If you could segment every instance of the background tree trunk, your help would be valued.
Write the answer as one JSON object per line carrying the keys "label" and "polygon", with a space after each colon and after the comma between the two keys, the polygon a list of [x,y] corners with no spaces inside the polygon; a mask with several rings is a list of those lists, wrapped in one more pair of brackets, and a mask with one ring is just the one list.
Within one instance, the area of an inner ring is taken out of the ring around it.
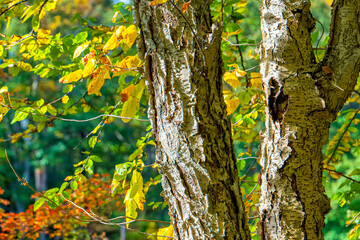
{"label": "background tree trunk", "polygon": [[261,55],[261,70],[266,101],[266,129],[263,134],[261,163],[263,168],[262,173],[261,196],[259,206],[261,218],[261,224],[260,228],[263,239],[323,239],[324,216],[330,209],[330,202],[324,193],[324,188],[322,184],[322,146],[328,142],[328,129],[354,88],[359,74],[360,61],[359,54],[359,15],[360,4],[358,0],[335,0],[333,4],[331,34],[328,48],[324,60],[317,65],[313,52],[310,35],[315,25],[315,21],[310,12],[310,1],[296,0],[264,0],[261,9],[262,19],[261,19],[263,39]]}
{"label": "background tree trunk", "polygon": [[141,30],[141,38],[138,44],[140,56],[145,62],[145,72],[149,93],[149,110],[148,115],[152,122],[153,134],[156,144],[156,158],[162,177],[163,195],[169,203],[169,212],[172,222],[176,239],[250,239],[250,235],[239,186],[234,149],[232,141],[230,120],[226,114],[226,107],[222,94],[222,63],[220,47],[222,28],[218,23],[213,23],[210,12],[211,1],[202,0],[192,1],[189,9],[183,14],[180,9],[184,1],[169,1],[161,5],[149,6],[149,0],[134,0],[134,17]]}

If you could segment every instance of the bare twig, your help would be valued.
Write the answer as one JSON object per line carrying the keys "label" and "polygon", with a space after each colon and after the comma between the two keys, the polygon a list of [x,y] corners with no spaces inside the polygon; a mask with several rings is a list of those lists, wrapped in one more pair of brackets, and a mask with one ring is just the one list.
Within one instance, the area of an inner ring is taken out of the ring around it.
{"label": "bare twig", "polygon": [[346,227],[350,226],[360,215],[360,211],[358,214],[357,212],[357,215],[351,220],[349,224],[346,225]]}
{"label": "bare twig", "polygon": [[23,0],[21,1],[16,3],[7,8],[2,11],[1,10],[0,16],[1,16],[8,11],[9,11],[16,6],[20,4],[29,1],[27,0]]}
{"label": "bare twig", "polygon": [[329,169],[325,167],[322,169],[329,171],[329,172],[333,172],[347,179],[360,184],[360,181],[354,179],[348,176],[341,172],[339,172],[335,170]]}
{"label": "bare twig", "polygon": [[356,117],[360,110],[360,107],[355,113],[354,115],[350,120],[348,124],[343,132],[340,137],[335,147],[333,152],[332,153],[332,154],[329,159],[329,161],[331,161],[337,150],[342,140],[342,139],[350,126],[351,125],[353,121]]}

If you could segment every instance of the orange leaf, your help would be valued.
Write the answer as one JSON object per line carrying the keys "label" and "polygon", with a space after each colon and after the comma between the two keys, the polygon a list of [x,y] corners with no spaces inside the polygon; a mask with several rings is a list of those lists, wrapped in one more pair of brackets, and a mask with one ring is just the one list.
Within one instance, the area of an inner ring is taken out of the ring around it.
{"label": "orange leaf", "polygon": [[121,101],[126,102],[131,95],[135,87],[134,83],[133,85],[132,83],[131,85],[122,90],[121,94],[120,92],[122,99],[123,100]]}
{"label": "orange leaf", "polygon": [[188,9],[190,5],[191,1],[185,3],[182,5],[182,9],[181,7],[182,12],[186,12]]}
{"label": "orange leaf", "polygon": [[94,49],[91,49],[90,53],[87,54],[82,60],[84,66],[86,66],[87,63],[89,59],[95,57],[96,55],[96,53]]}
{"label": "orange leaf", "polygon": [[327,74],[331,74],[333,72],[331,68],[328,66],[323,66],[321,67],[323,71]]}
{"label": "orange leaf", "polygon": [[84,70],[80,69],[76,71],[66,75],[58,80],[60,81],[58,82],[63,83],[69,83],[76,82],[81,79],[82,73],[82,71]]}

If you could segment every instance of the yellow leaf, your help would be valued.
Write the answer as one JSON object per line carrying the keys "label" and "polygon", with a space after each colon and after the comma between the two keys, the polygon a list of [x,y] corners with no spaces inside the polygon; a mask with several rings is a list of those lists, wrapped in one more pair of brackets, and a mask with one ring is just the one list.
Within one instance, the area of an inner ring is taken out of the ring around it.
{"label": "yellow leaf", "polygon": [[92,132],[93,134],[97,134],[96,133],[101,126],[102,125],[97,125],[99,126],[96,126]]}
{"label": "yellow leaf", "polygon": [[103,51],[107,51],[115,49],[118,45],[119,44],[118,39],[115,34],[115,32],[106,43],[104,46]]}
{"label": "yellow leaf", "polygon": [[239,2],[235,5],[239,8],[241,8],[246,6],[248,2],[248,0],[242,0],[238,1]]}
{"label": "yellow leaf", "polygon": [[242,31],[243,30],[238,30],[236,31],[235,31],[231,33],[227,33],[228,38],[231,36],[240,34]]}
{"label": "yellow leaf", "polygon": [[185,3],[182,5],[182,9],[181,7],[182,12],[186,12],[188,9],[190,5],[191,1]]}
{"label": "yellow leaf", "polygon": [[166,0],[155,0],[151,2],[150,1],[149,5],[152,6],[159,4],[162,4],[168,1]]}
{"label": "yellow leaf", "polygon": [[352,238],[357,231],[360,226],[360,223],[356,225],[355,226],[354,228],[350,230],[349,234],[350,240]]}
{"label": "yellow leaf", "polygon": [[84,78],[92,74],[93,74],[96,64],[96,62],[95,57],[91,57],[86,64],[82,74],[83,79]]}
{"label": "yellow leaf", "polygon": [[238,65],[234,63],[234,64],[229,65],[227,66],[235,68],[235,72],[237,77],[242,77],[246,76],[247,72],[246,74],[246,71],[240,70]]}
{"label": "yellow leaf", "polygon": [[229,115],[233,113],[238,107],[240,103],[240,100],[237,98],[234,99],[226,100],[225,101],[227,108],[227,115]]}
{"label": "yellow leaf", "polygon": [[140,100],[144,89],[145,87],[145,81],[143,78],[142,81],[141,79],[137,85],[135,85],[135,88],[133,92],[132,91],[132,96],[138,98]]}
{"label": "yellow leaf", "polygon": [[89,46],[90,42],[91,41],[88,41],[78,46],[75,51],[73,57],[73,59],[78,58],[76,57],[80,56],[81,53]]}
{"label": "yellow leaf", "polygon": [[37,43],[41,45],[45,45],[49,44],[51,40],[50,40],[49,36],[50,32],[50,30],[40,29],[37,32]]}
{"label": "yellow leaf", "polygon": [[109,71],[105,68],[102,69],[98,68],[95,72],[92,80],[88,86],[88,94],[90,95],[92,94],[101,95],[100,92],[101,87],[104,85],[105,79],[109,79],[110,78]]}
{"label": "yellow leaf", "polygon": [[80,69],[76,71],[66,75],[58,80],[60,81],[58,82],[63,83],[69,83],[76,82],[81,79],[83,70],[81,69]]}
{"label": "yellow leaf", "polygon": [[[169,226],[164,228],[160,228],[156,233],[156,235],[172,237],[174,237],[173,227],[174,226],[170,225]],[[155,239],[160,240],[167,240],[170,238],[164,237],[158,237]]]}
{"label": "yellow leaf", "polygon": [[119,44],[122,36],[122,32],[126,29],[125,28],[124,26],[119,26],[110,38],[106,43],[103,48],[103,51],[107,51],[115,49]]}
{"label": "yellow leaf", "polygon": [[62,103],[65,104],[68,102],[69,98],[67,95],[64,95],[62,98]]}
{"label": "yellow leaf", "polygon": [[229,84],[229,85],[235,89],[241,85],[241,84],[237,77],[235,72],[226,72],[223,77],[225,82]]}
{"label": "yellow leaf", "polygon": [[250,74],[251,78],[251,83],[253,87],[254,85],[254,87],[259,89],[262,90],[262,76],[261,74],[256,72],[253,72]]}
{"label": "yellow leaf", "polygon": [[145,196],[143,190],[143,180],[142,176],[138,171],[134,170],[133,172],[129,190],[127,192],[124,201],[126,208],[126,217],[131,217],[128,219],[126,219],[127,222],[137,218],[137,214],[136,210],[138,209],[143,210],[143,208],[145,200]]}
{"label": "yellow leaf", "polygon": [[233,95],[232,91],[228,89],[223,89],[222,91],[224,99],[224,100],[228,100],[231,99],[231,98]]}
{"label": "yellow leaf", "polygon": [[111,20],[114,24],[116,21],[117,16],[120,12],[121,11],[116,11],[114,15],[113,16],[112,20]]}
{"label": "yellow leaf", "polygon": [[28,63],[22,62],[18,62],[17,65],[19,67],[23,70],[29,72],[32,70],[32,66]]}
{"label": "yellow leaf", "polygon": [[[135,116],[139,109],[140,102],[138,98],[131,96],[130,96],[128,100],[124,103],[121,114],[122,118],[123,117],[133,118]],[[126,124],[128,122],[132,119],[122,119]]]}
{"label": "yellow leaf", "polygon": [[326,165],[325,168],[329,170],[328,171],[331,177],[333,177],[335,179],[339,179],[342,175],[336,172],[336,170],[335,166],[331,165]]}
{"label": "yellow leaf", "polygon": [[123,30],[124,32],[126,28],[124,27],[126,26],[120,26],[120,28],[119,26],[115,32],[115,35],[119,40],[122,36]]}
{"label": "yellow leaf", "polygon": [[123,31],[121,35],[123,39],[123,41],[129,46],[127,47],[131,47],[134,43],[136,39],[137,35],[137,30],[135,25],[131,25]]}
{"label": "yellow leaf", "polygon": [[332,6],[331,5],[333,1],[334,0],[325,0],[325,1],[328,6]]}
{"label": "yellow leaf", "polygon": [[0,94],[5,93],[9,92],[8,91],[8,87],[6,86],[2,87],[0,90]]}
{"label": "yellow leaf", "polygon": [[113,69],[114,74],[113,75],[114,77],[122,74],[129,71],[135,70],[135,68],[141,65],[141,61],[137,55],[133,56],[129,56],[125,58],[120,62],[115,65],[117,67]]}

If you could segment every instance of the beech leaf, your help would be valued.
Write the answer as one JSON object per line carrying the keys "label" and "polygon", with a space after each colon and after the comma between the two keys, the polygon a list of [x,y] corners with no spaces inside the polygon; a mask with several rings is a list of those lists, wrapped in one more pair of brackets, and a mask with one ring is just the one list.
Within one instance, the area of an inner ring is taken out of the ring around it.
{"label": "beech leaf", "polygon": [[81,53],[89,46],[90,42],[89,40],[88,42],[86,42],[78,46],[74,52],[73,59],[78,58],[76,57],[80,56]]}
{"label": "beech leaf", "polygon": [[227,115],[229,115],[233,113],[238,107],[240,103],[240,100],[237,98],[234,99],[226,100],[225,101],[227,108]]}
{"label": "beech leaf", "polygon": [[182,12],[186,12],[188,9],[190,5],[191,1],[184,3],[181,8]]}
{"label": "beech leaf", "polygon": [[80,69],[76,71],[66,75],[58,80],[60,81],[58,82],[65,84],[65,83],[69,83],[76,82],[81,79],[83,70],[81,69]]}

